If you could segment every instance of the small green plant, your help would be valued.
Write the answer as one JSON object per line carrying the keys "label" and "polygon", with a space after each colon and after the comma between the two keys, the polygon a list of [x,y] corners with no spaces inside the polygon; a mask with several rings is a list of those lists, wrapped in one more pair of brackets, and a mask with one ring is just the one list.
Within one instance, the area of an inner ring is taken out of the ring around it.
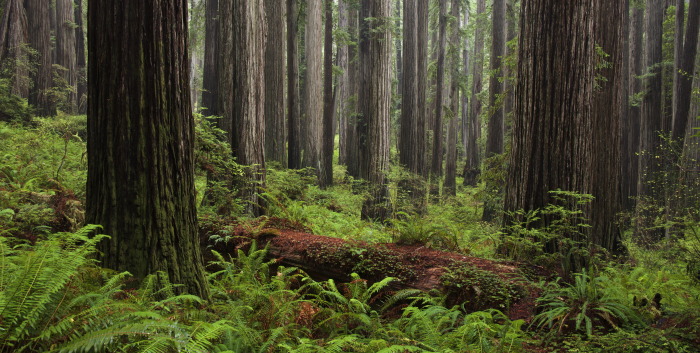
{"label": "small green plant", "polygon": [[410,215],[400,211],[395,219],[391,220],[395,229],[392,241],[399,245],[420,245],[454,251],[459,249],[459,243],[455,232],[443,226],[438,225],[429,219],[425,217],[417,215]]}
{"label": "small green plant", "polygon": [[605,330],[616,329],[628,324],[641,323],[639,318],[629,304],[625,303],[624,299],[611,295],[610,291],[605,288],[603,277],[592,277],[585,271],[575,275],[573,284],[567,284],[561,285],[558,280],[547,285],[544,294],[536,300],[542,312],[536,315],[533,321],[533,325],[541,329],[545,327],[558,333],[569,332],[581,332],[589,336],[593,335],[594,327]]}

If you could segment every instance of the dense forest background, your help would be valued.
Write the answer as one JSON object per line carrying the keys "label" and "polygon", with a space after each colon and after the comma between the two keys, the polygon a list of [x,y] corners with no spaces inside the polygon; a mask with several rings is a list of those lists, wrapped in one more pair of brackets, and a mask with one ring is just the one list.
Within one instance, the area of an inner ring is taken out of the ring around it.
{"label": "dense forest background", "polygon": [[82,351],[169,352],[696,352],[700,345],[700,58],[698,51],[700,0],[380,0],[121,0],[0,0],[0,352]]}

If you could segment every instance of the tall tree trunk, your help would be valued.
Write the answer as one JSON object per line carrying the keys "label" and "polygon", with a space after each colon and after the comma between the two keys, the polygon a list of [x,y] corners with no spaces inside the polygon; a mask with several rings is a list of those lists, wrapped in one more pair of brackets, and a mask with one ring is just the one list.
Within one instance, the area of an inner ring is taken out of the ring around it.
{"label": "tall tree trunk", "polygon": [[637,203],[637,217],[636,234],[648,240],[659,240],[663,235],[661,231],[652,229],[655,215],[651,208],[653,204],[659,205],[663,194],[658,183],[653,183],[654,179],[659,177],[661,169],[659,162],[660,158],[656,158],[660,150],[661,140],[659,136],[662,129],[663,104],[662,95],[662,88],[663,84],[661,72],[662,54],[662,25],[664,17],[664,8],[663,0],[647,0],[646,43],[646,65],[649,69],[649,75],[645,83],[645,95],[642,108],[640,142],[639,173],[637,192],[638,196]]}
{"label": "tall tree trunk", "polygon": [[78,109],[77,109],[79,114],[86,114],[87,110],[87,65],[85,49],[85,27],[83,19],[83,0],[75,0],[75,19],[76,53],[77,83],[77,93],[76,91]]}
{"label": "tall tree trunk", "polygon": [[503,58],[505,54],[506,28],[506,0],[494,0],[492,14],[492,47],[490,61],[491,74],[489,86],[489,108],[491,113],[488,124],[488,129],[486,149],[486,157],[489,158],[497,154],[503,153],[504,113],[502,97],[504,85],[503,80],[504,74],[503,65]]}
{"label": "tall tree trunk", "polygon": [[[462,150],[458,158],[465,157],[468,149],[469,129],[469,97],[467,85],[468,79],[465,79],[464,86],[461,87],[461,116],[460,127]],[[465,40],[462,47],[462,71],[461,75],[465,78],[468,77],[470,64],[469,40]],[[470,15],[469,6],[467,6],[464,15],[464,21],[462,27],[466,29],[469,25]]]}
{"label": "tall tree trunk", "polygon": [[[350,114],[349,107],[349,61],[348,54],[350,45],[348,41],[342,41],[338,43],[337,66],[342,72],[338,80],[337,93],[335,100],[336,114],[338,115],[339,153],[339,164],[345,165],[347,162],[348,149],[347,132],[349,128],[349,118]],[[338,15],[339,13],[338,26],[339,30],[344,31],[349,33],[348,6],[348,0],[340,0],[338,3]]]}
{"label": "tall tree trunk", "polygon": [[417,96],[417,116],[415,141],[416,149],[416,173],[426,178],[429,171],[427,167],[427,146],[426,141],[428,106],[427,102],[428,82],[428,55],[429,13],[429,1],[418,1],[417,8],[417,30],[416,34],[417,76],[416,86]]}
{"label": "tall tree trunk", "polygon": [[[505,54],[506,26],[506,0],[494,0],[492,12],[492,47],[490,61],[490,69],[491,73],[489,87],[489,111],[490,115],[488,123],[488,129],[486,145],[486,157],[487,159],[503,153],[504,119],[504,103],[503,99],[504,85],[503,79],[504,75],[503,58]],[[496,217],[497,209],[495,198],[489,197],[484,202],[484,208],[482,218],[485,221],[491,221]],[[502,187],[499,180],[495,178],[489,178],[486,183],[486,188],[490,194],[496,194],[501,193]],[[487,160],[489,162],[484,168],[488,170],[501,167],[494,160]]]}
{"label": "tall tree trunk", "polygon": [[306,132],[304,140],[304,152],[302,161],[304,167],[308,167],[315,168],[317,174],[320,178],[320,150],[322,131],[323,104],[322,53],[321,45],[322,41],[322,0],[307,2],[307,17],[305,43],[305,50],[306,62],[304,100],[307,108],[304,112],[304,128]]}
{"label": "tall tree trunk", "polygon": [[56,116],[56,108],[55,103],[50,94],[52,82],[51,30],[50,23],[49,1],[43,0],[25,0],[25,8],[28,22],[29,44],[37,52],[37,65],[36,70],[33,70],[31,76],[32,87],[29,94],[29,104],[35,107],[37,116]]}
{"label": "tall tree trunk", "polygon": [[392,14],[390,1],[382,1],[362,0],[363,19],[373,18],[365,26],[366,55],[361,55],[361,65],[368,68],[366,77],[368,85],[362,87],[369,93],[362,96],[368,99],[359,103],[364,109],[363,115],[366,125],[366,145],[364,145],[365,156],[363,169],[365,173],[364,177],[370,184],[370,196],[364,203],[362,209],[362,217],[366,219],[384,220],[389,217],[390,205],[387,176],[389,169],[389,159],[390,141],[389,137],[391,100],[391,32],[387,26]]}
{"label": "tall tree trunk", "polygon": [[323,110],[322,133],[320,152],[320,176],[319,180],[320,186],[324,188],[333,184],[333,164],[334,142],[334,130],[335,110],[333,104],[333,5],[332,0],[325,0],[325,22],[324,45],[324,67]]}
{"label": "tall tree trunk", "polygon": [[359,14],[358,10],[355,6],[351,6],[349,10],[349,24],[348,28],[351,40],[356,44],[350,46],[348,54],[349,60],[348,68],[349,78],[348,87],[351,97],[349,107],[347,137],[347,158],[346,162],[348,174],[356,179],[360,177],[360,171],[359,163],[360,159],[359,152],[359,133],[358,129],[360,120],[359,118],[360,110],[359,101],[361,82],[361,71],[359,56],[359,45],[360,41],[359,32]]}
{"label": "tall tree trunk", "polygon": [[219,95],[219,83],[218,79],[219,73],[219,62],[220,58],[219,47],[219,0],[206,0],[205,47],[203,76],[202,105],[205,115],[210,116],[219,116],[223,113],[218,109]]}
{"label": "tall tree trunk", "polygon": [[265,102],[265,122],[266,126],[265,149],[266,160],[278,162],[283,165],[287,162],[285,151],[286,144],[285,119],[284,85],[285,81],[285,24],[284,20],[286,7],[284,3],[279,0],[265,0],[266,12],[268,27],[268,33],[265,52],[265,97],[269,97]]}
{"label": "tall tree trunk", "polygon": [[368,120],[370,117],[370,92],[371,72],[370,43],[372,35],[371,30],[371,24],[377,21],[372,20],[371,7],[371,0],[361,0],[358,21],[358,54],[359,60],[358,65],[358,113],[356,122],[357,154],[357,177],[366,181],[369,179],[368,161],[371,156],[369,156],[368,141]]}
{"label": "tall tree trunk", "polygon": [[450,105],[449,120],[447,132],[447,144],[444,187],[444,194],[454,196],[456,195],[456,175],[458,122],[459,100],[459,66],[460,62],[458,46],[460,27],[460,11],[459,0],[452,0],[451,11],[451,16],[450,63],[451,76],[450,93]]}
{"label": "tall tree trunk", "polygon": [[222,112],[222,129],[228,133],[233,154],[237,158],[237,162],[248,167],[246,185],[240,186],[243,199],[248,201],[247,212],[256,216],[262,213],[262,203],[257,191],[265,183],[265,160],[264,156],[265,132],[264,109],[265,105],[264,68],[264,52],[266,36],[265,10],[263,0],[236,0],[220,4],[220,49],[221,53],[220,80],[220,97],[219,108]]}
{"label": "tall tree trunk", "polygon": [[56,0],[55,7],[57,23],[55,38],[56,42],[55,53],[56,51],[56,64],[61,66],[59,73],[64,82],[59,83],[66,86],[67,92],[66,100],[61,108],[67,113],[74,114],[77,112],[77,65],[76,54],[75,19],[74,17],[75,13],[72,0]]}
{"label": "tall tree trunk", "polygon": [[288,119],[287,123],[288,137],[288,167],[292,169],[297,169],[301,168],[300,110],[299,77],[298,33],[298,21],[299,17],[298,0],[287,0],[287,67],[288,71],[287,90],[287,109]]}
{"label": "tall tree trunk", "polygon": [[3,13],[0,31],[0,63],[3,74],[10,78],[12,83],[11,93],[24,98],[28,97],[29,92],[29,88],[25,82],[29,71],[25,64],[29,62],[28,55],[23,47],[28,42],[27,23],[27,18],[22,4],[22,0],[7,0]]}
{"label": "tall tree trunk", "polygon": [[446,13],[447,1],[439,1],[439,26],[437,56],[437,74],[435,103],[435,115],[433,121],[433,146],[431,162],[431,183],[436,184],[443,173],[443,108],[444,100],[443,96],[444,88],[446,40],[447,12]]}
{"label": "tall tree trunk", "polygon": [[[686,128],[688,124],[692,89],[692,83],[696,68],[695,63],[697,52],[698,35],[700,19],[700,0],[690,0],[689,6],[687,28],[681,51],[679,50],[675,53],[682,55],[678,61],[679,66],[675,78],[674,109],[674,116],[672,134],[672,141],[677,142],[686,137]],[[683,146],[681,142],[678,146]]]}
{"label": "tall tree trunk", "polygon": [[193,149],[194,139],[194,125],[191,113],[188,85],[186,3],[178,0],[162,0],[157,7],[153,2],[134,0],[112,2],[88,0],[89,51],[88,164],[86,219],[89,223],[100,224],[111,238],[101,244],[103,266],[121,271],[128,271],[137,278],[163,271],[172,283],[185,285],[176,290],[208,298],[208,292],[199,245],[195,202]]}
{"label": "tall tree trunk", "polygon": [[485,13],[485,0],[478,0],[475,27],[475,32],[473,62],[471,77],[472,77],[472,82],[469,115],[468,116],[468,131],[466,155],[466,161],[464,171],[464,185],[476,186],[480,170],[481,161],[478,141],[481,135],[481,121],[480,117],[482,107],[478,95],[482,90],[483,84],[482,80],[483,74],[484,46],[484,34],[482,30],[485,26],[484,11]]}
{"label": "tall tree trunk", "polygon": [[628,172],[623,174],[622,183],[622,195],[624,208],[629,211],[634,210],[636,201],[639,174],[639,164],[640,140],[642,104],[638,98],[643,92],[643,83],[641,78],[644,70],[643,66],[644,62],[644,43],[643,39],[644,29],[644,5],[636,2],[631,3],[632,11],[630,23],[630,89],[629,87],[630,96],[635,97],[630,105],[628,119],[629,121],[627,129],[623,130],[623,134],[628,135],[628,143],[626,151],[623,157],[623,162],[627,167]]}
{"label": "tall tree trunk", "polygon": [[[621,13],[616,9],[621,3],[604,0],[585,1],[533,0],[523,2],[522,16],[529,20],[521,22],[518,71],[518,83],[511,155],[507,176],[505,206],[507,212],[536,210],[558,202],[548,192],[557,189],[582,193],[600,192],[595,197],[602,200],[617,199],[617,194],[609,195],[601,192],[611,189],[603,185],[610,183],[610,175],[617,175],[619,167],[611,163],[604,169],[596,168],[609,153],[601,150],[617,145],[609,143],[601,146],[600,141],[618,141],[618,129],[601,129],[601,127],[619,124],[619,109],[602,116],[592,108],[602,92],[595,94],[596,61],[596,40],[609,36],[619,36]],[[566,236],[585,245],[588,240],[616,252],[617,247],[608,247],[616,242],[618,233],[592,234],[592,228],[582,228]],[[605,214],[600,210],[592,211],[588,206],[584,211],[584,217],[594,224],[613,220],[615,213]],[[585,257],[564,259],[574,268],[584,265]],[[620,83],[613,80],[609,87],[616,97],[620,96]],[[608,72],[599,72],[608,79],[614,79],[621,68],[617,67]],[[559,242],[551,242],[547,251],[566,251]],[[537,225],[545,225],[556,220],[544,216]],[[610,34],[592,31],[602,28],[610,30]],[[612,58],[620,57],[620,52],[609,52]],[[512,219],[506,216],[504,225],[509,225]],[[590,207],[603,207],[601,203]]]}
{"label": "tall tree trunk", "polygon": [[[504,87],[504,110],[503,114],[504,120],[504,136],[508,136],[509,132],[510,123],[513,114],[515,97],[515,85],[517,80],[516,75],[516,69],[507,62],[502,63],[503,67]],[[512,62],[516,50],[507,44],[517,37],[518,23],[516,4],[516,0],[508,0],[506,12],[506,22],[507,28],[505,50],[505,56]]]}

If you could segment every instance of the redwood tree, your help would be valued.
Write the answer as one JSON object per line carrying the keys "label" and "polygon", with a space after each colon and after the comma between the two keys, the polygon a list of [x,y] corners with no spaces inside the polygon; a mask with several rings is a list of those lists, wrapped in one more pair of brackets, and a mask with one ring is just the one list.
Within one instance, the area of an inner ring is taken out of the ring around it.
{"label": "redwood tree", "polygon": [[478,177],[480,173],[480,165],[481,161],[478,141],[481,135],[481,102],[478,98],[478,94],[482,91],[483,84],[482,80],[483,74],[484,46],[484,36],[483,29],[485,26],[485,20],[484,16],[485,8],[485,0],[477,0],[477,12],[475,20],[475,34],[474,41],[473,62],[471,70],[471,76],[472,80],[470,106],[468,116],[467,129],[468,135],[466,139],[467,144],[466,153],[466,161],[464,169],[464,185],[476,186]]}
{"label": "redwood tree", "polygon": [[56,109],[55,104],[50,94],[50,90],[52,86],[52,68],[51,45],[50,5],[48,0],[25,0],[25,8],[28,22],[29,44],[36,52],[37,65],[35,70],[32,71],[31,78],[33,86],[29,94],[29,103],[35,107],[37,116],[52,116],[56,115]]}
{"label": "redwood tree", "polygon": [[[602,109],[593,109],[594,105],[608,99],[616,101],[620,98],[621,42],[621,8],[625,3],[604,0],[584,1],[533,0],[522,2],[522,17],[528,20],[521,22],[517,89],[510,161],[507,176],[505,206],[506,212],[537,210],[558,202],[548,192],[558,189],[580,193],[590,193],[598,200],[584,207],[584,216],[592,226],[563,235],[587,244],[593,243],[614,251],[619,250],[619,233],[613,224],[619,200],[617,192],[619,165],[605,159],[613,154],[619,140],[619,109],[615,108],[601,114]],[[597,55],[596,44],[608,49],[612,67],[604,71],[596,71],[600,59]],[[597,73],[608,80],[605,91],[614,98],[601,98],[602,91],[595,92]],[[551,242],[546,250],[560,252],[562,243]],[[544,216],[537,225],[546,225],[556,220]],[[505,216],[506,225],[514,219]],[[583,265],[578,261],[572,261],[571,265]],[[586,261],[580,257],[575,260]]]}
{"label": "redwood tree", "polygon": [[171,282],[185,285],[175,289],[207,298],[208,294],[199,245],[195,201],[193,151],[194,128],[190,100],[187,49],[187,3],[182,0],[162,0],[158,3],[138,0],[111,2],[88,0],[89,51],[88,166],[86,222],[104,225],[104,231],[112,237],[101,244],[103,266],[120,271],[128,271],[138,278],[161,271],[167,274]]}
{"label": "redwood tree", "polygon": [[28,88],[27,83],[23,82],[28,74],[28,68],[21,64],[28,62],[27,54],[23,47],[28,42],[27,25],[27,18],[22,4],[22,0],[7,0],[0,25],[0,61],[2,71],[2,75],[11,78],[12,86],[11,92],[16,95],[26,98],[28,95]]}
{"label": "redwood tree", "polygon": [[274,98],[265,100],[265,122],[266,126],[265,149],[266,160],[279,162],[283,165],[287,163],[285,154],[286,142],[285,113],[284,89],[285,69],[285,24],[284,19],[286,7],[281,0],[265,0],[268,29],[268,37],[265,49],[265,96]]}

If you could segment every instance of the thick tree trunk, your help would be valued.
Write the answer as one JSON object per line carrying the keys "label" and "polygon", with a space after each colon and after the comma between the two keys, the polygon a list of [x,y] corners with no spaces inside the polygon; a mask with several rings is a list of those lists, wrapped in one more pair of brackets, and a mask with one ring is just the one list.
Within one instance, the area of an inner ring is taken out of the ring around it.
{"label": "thick tree trunk", "polygon": [[452,2],[450,15],[452,20],[451,24],[450,55],[451,84],[450,85],[450,103],[449,122],[447,132],[447,144],[444,189],[444,195],[456,196],[456,173],[457,151],[458,120],[459,102],[459,70],[460,60],[458,47],[459,43],[460,21],[460,11],[459,0],[453,0]]}
{"label": "thick tree trunk", "polygon": [[64,89],[66,89],[67,95],[63,104],[60,108],[67,113],[74,114],[77,112],[77,71],[75,26],[75,13],[72,0],[56,0],[55,6],[56,18],[56,31],[55,35],[56,43],[55,49],[56,57],[56,64],[61,66],[58,72],[63,81],[58,83]]}
{"label": "thick tree trunk", "polygon": [[432,122],[433,138],[433,145],[431,163],[431,183],[435,185],[443,173],[443,121],[444,89],[446,42],[447,10],[447,0],[439,2],[439,25],[437,55],[437,69],[435,105],[435,114]]}
{"label": "thick tree trunk", "polygon": [[287,90],[287,109],[288,119],[287,123],[288,139],[288,167],[292,169],[297,169],[301,168],[300,112],[299,75],[298,34],[298,25],[299,13],[297,0],[287,0],[287,67],[288,71]]}
{"label": "thick tree trunk", "polygon": [[207,298],[208,292],[197,234],[193,163],[194,126],[191,111],[188,86],[186,2],[173,0],[162,0],[158,6],[149,1],[131,0],[109,2],[90,0],[88,4],[89,50],[88,166],[86,222],[102,225],[111,238],[101,244],[103,266],[121,271],[128,271],[139,279],[162,270],[171,282],[185,285],[177,290]]}
{"label": "thick tree trunk", "polygon": [[219,0],[206,0],[205,47],[203,76],[202,105],[205,116],[221,116],[222,112],[218,109],[219,95],[219,60],[220,56],[219,49]]}
{"label": "thick tree trunk", "polygon": [[325,22],[324,45],[324,68],[323,107],[322,136],[320,147],[320,176],[319,180],[320,186],[324,188],[332,185],[333,179],[334,128],[335,112],[333,101],[333,15],[332,0],[325,0]]}
{"label": "thick tree trunk", "polygon": [[322,5],[323,1],[318,0],[307,2],[307,10],[305,40],[305,50],[306,62],[304,100],[307,108],[304,112],[304,130],[306,131],[304,141],[304,152],[302,162],[304,167],[310,167],[315,169],[318,177],[320,177],[320,156],[323,115],[323,84],[322,75],[323,69],[322,65],[323,61],[322,56]]}
{"label": "thick tree trunk", "polygon": [[416,159],[417,173],[427,179],[429,170],[427,166],[427,146],[426,135],[427,129],[428,99],[428,55],[429,13],[429,1],[418,1],[417,8],[416,56],[417,64],[417,79],[416,83],[417,97],[417,120],[415,142],[417,147],[416,154]]}
{"label": "thick tree trunk", "polygon": [[369,182],[370,190],[370,197],[364,203],[362,209],[362,218],[367,219],[383,220],[389,217],[390,204],[387,175],[389,171],[390,132],[391,86],[391,33],[387,26],[392,14],[390,1],[373,1],[363,0],[363,13],[368,14],[362,18],[372,18],[371,22],[366,24],[365,41],[367,52],[361,59],[362,66],[368,68],[366,78],[368,83],[363,89],[367,90],[366,101],[360,101],[360,105],[364,108],[364,121],[366,125],[366,143],[364,150],[365,164],[362,168],[366,173],[362,176]]}
{"label": "thick tree trunk", "polygon": [[[603,160],[612,153],[600,149],[608,149],[619,140],[619,110],[613,110],[604,115],[592,110],[596,102],[602,101],[602,92],[594,91],[596,73],[603,75],[611,83],[605,90],[618,100],[620,96],[620,66],[597,72],[596,44],[619,50],[621,23],[620,3],[609,3],[605,0],[586,2],[564,2],[556,0],[531,0],[523,3],[522,16],[529,20],[521,22],[518,71],[518,83],[511,156],[507,177],[505,207],[506,212],[537,210],[557,202],[548,191],[559,189],[581,193],[592,193],[606,204],[594,203],[584,209],[584,216],[597,230],[605,227],[601,223],[612,222],[615,213],[605,214],[608,204],[615,204],[618,194],[613,190],[617,182],[614,178],[619,172],[619,166]],[[592,234],[592,228],[582,228],[565,236],[584,245],[590,242],[605,247],[611,251],[616,251],[617,232],[612,230],[601,234]],[[567,258],[568,264],[575,269],[585,264],[585,257]],[[567,251],[557,242],[551,242],[547,251]],[[622,54],[617,51],[610,51],[613,63],[618,62]],[[537,225],[545,225],[555,220],[544,218]],[[512,219],[506,216],[504,225],[509,225]],[[614,36],[618,36],[614,42],[606,41]],[[602,207],[593,210],[589,207]]]}
{"label": "thick tree trunk", "polygon": [[285,102],[284,98],[285,68],[285,24],[284,20],[286,7],[281,0],[265,0],[266,12],[268,27],[268,33],[265,52],[265,97],[269,97],[265,102],[265,122],[266,126],[265,149],[266,160],[277,162],[285,166],[287,160],[285,153],[286,142],[285,119]]}
{"label": "thick tree trunk", "polygon": [[663,193],[659,183],[653,183],[654,179],[659,178],[661,169],[660,160],[657,156],[660,151],[661,139],[659,135],[662,130],[663,105],[662,94],[662,88],[663,84],[661,72],[662,54],[662,25],[664,17],[664,8],[663,0],[647,0],[646,43],[646,65],[649,69],[649,75],[645,83],[645,96],[643,101],[640,127],[641,131],[640,136],[639,173],[637,191],[637,217],[636,234],[648,240],[660,240],[663,235],[661,231],[652,229],[656,212],[652,212],[652,204],[660,204]]}
{"label": "thick tree trunk", "polygon": [[43,0],[25,0],[25,8],[28,22],[29,44],[36,51],[37,65],[36,69],[32,71],[31,77],[32,87],[29,94],[29,103],[35,107],[37,116],[56,116],[56,108],[54,100],[51,96],[50,92],[52,85],[52,67],[51,44],[51,29],[49,5],[49,1]]}
{"label": "thick tree trunk", "polygon": [[477,0],[477,7],[474,46],[472,73],[471,72],[472,82],[469,114],[468,117],[468,132],[466,154],[466,161],[464,171],[464,185],[476,186],[480,172],[480,167],[481,161],[478,141],[481,136],[481,121],[480,117],[482,107],[478,95],[482,90],[483,84],[482,80],[483,74],[484,46],[484,34],[482,30],[485,26],[483,15],[485,11],[485,0]]}
{"label": "thick tree trunk", "polygon": [[0,68],[5,76],[10,78],[12,83],[11,93],[23,98],[27,98],[29,93],[29,87],[25,82],[28,75],[29,71],[25,64],[29,62],[28,55],[23,47],[28,42],[27,23],[27,18],[22,4],[22,0],[7,0],[3,13],[0,31]]}

